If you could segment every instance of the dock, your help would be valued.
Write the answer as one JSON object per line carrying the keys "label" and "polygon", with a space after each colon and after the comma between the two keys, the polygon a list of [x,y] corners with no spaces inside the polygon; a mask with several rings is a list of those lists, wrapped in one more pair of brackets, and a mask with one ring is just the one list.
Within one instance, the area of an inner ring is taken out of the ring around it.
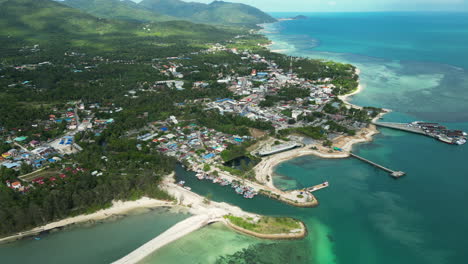
{"label": "dock", "polygon": [[399,178],[405,175],[406,173],[402,171],[395,171],[378,164],[362,157],[357,155],[353,153],[350,153],[350,156],[356,158],[373,166],[383,170],[387,172],[394,178]]}
{"label": "dock", "polygon": [[304,191],[311,192],[311,193],[318,190],[329,187],[329,184],[327,180],[326,182],[304,189]]}
{"label": "dock", "polygon": [[424,130],[419,127],[413,126],[411,126],[411,124],[404,123],[386,122],[375,122],[372,124],[375,124],[377,126],[389,128],[399,130],[423,135],[427,135],[427,134]]}

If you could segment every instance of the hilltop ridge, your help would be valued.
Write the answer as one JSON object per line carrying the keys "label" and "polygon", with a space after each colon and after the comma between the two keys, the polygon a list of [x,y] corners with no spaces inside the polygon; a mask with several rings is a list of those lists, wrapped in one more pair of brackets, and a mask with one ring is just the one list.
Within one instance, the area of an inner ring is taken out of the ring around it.
{"label": "hilltop ridge", "polygon": [[151,22],[167,21],[172,20],[177,20],[177,18],[155,12],[135,3],[135,2],[128,0],[64,0],[62,3],[71,7],[79,9],[85,12],[101,18],[110,18],[128,20]]}
{"label": "hilltop ridge", "polygon": [[235,25],[252,25],[275,22],[276,19],[256,8],[245,4],[225,2],[223,1],[215,1],[209,4],[205,4],[196,2],[186,2],[179,0],[144,0],[137,4],[159,13],[177,18],[200,23],[226,24]]}

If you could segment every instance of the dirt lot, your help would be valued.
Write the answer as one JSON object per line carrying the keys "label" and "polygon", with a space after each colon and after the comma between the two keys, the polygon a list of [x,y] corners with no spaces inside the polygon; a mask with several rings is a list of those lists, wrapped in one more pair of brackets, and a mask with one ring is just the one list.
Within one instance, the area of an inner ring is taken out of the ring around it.
{"label": "dirt lot", "polygon": [[34,180],[36,178],[40,177],[49,178],[53,176],[57,177],[59,175],[59,171],[56,169],[49,169],[47,168],[40,171],[36,172],[35,172],[21,176],[19,178],[24,181],[28,181],[27,182]]}

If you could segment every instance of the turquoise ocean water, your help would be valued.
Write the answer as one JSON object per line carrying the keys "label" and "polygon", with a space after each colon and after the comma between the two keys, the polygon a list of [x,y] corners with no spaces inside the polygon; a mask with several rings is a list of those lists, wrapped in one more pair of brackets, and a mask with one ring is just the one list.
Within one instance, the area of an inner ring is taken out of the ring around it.
{"label": "turquoise ocean water", "polygon": [[[211,193],[216,200],[225,201],[238,205],[243,209],[269,215],[284,215],[299,218],[307,224],[310,234],[304,241],[286,242],[251,241],[249,248],[234,258],[236,263],[257,263],[256,256],[268,263],[352,263],[369,264],[382,263],[435,264],[468,263],[465,247],[468,243],[468,196],[468,146],[450,146],[425,137],[383,128],[373,142],[356,146],[355,151],[363,156],[392,168],[407,172],[407,176],[399,180],[392,179],[388,174],[353,159],[327,160],[314,157],[301,157],[279,165],[276,170],[275,182],[280,188],[289,189],[314,185],[328,180],[332,186],[316,193],[321,205],[313,209],[297,209],[261,197],[249,202],[218,186],[207,186],[180,171],[179,176],[190,182],[194,190],[202,194]],[[389,108],[394,111],[385,117],[386,121],[407,121],[424,120],[441,122],[451,128],[468,129],[468,14],[446,13],[345,13],[323,14],[306,14],[310,19],[283,22],[267,25],[264,32],[274,43],[271,48],[285,54],[338,61],[355,64],[361,71],[361,81],[365,90],[351,99],[354,104]],[[153,263],[157,263],[158,255],[174,249],[169,246],[152,255]],[[281,18],[298,14],[274,14]],[[175,247],[191,248],[189,243]],[[214,247],[211,254],[219,255]]]}
{"label": "turquoise ocean water", "polygon": [[[220,257],[230,258],[235,263],[254,263],[381,264],[439,264],[468,263],[468,255],[465,248],[468,244],[468,146],[451,146],[420,136],[383,128],[373,142],[356,146],[355,150],[358,154],[392,168],[407,172],[407,176],[396,181],[387,174],[354,159],[326,160],[314,157],[302,157],[281,164],[276,168],[275,184],[283,190],[318,184],[328,179],[330,187],[315,193],[321,205],[314,209],[295,208],[263,197],[247,200],[234,193],[231,189],[200,181],[179,167],[176,176],[186,180],[192,190],[203,195],[211,194],[214,200],[232,203],[248,211],[269,215],[295,217],[305,222],[309,230],[308,238],[300,241],[267,241],[240,235],[216,224],[193,233],[157,251],[146,259],[143,263],[212,263]],[[405,121],[424,120],[441,122],[452,128],[468,129],[468,15],[453,13],[393,13],[311,14],[307,20],[288,21],[267,25],[264,33],[276,43],[270,48],[292,55],[334,60],[355,64],[361,69],[362,92],[351,99],[356,104],[389,108],[394,111],[385,117],[385,121]],[[67,245],[73,245],[83,263],[108,263],[165,229],[158,221],[168,224],[182,218],[175,213],[161,220],[158,213],[127,217],[126,224],[113,226],[120,222],[109,223],[52,234],[42,241],[24,241],[0,247],[1,260],[13,260],[22,252],[28,252],[28,257],[22,256],[21,263],[37,263],[37,259],[50,259],[50,251],[66,259],[72,254]],[[81,235],[96,239],[96,244],[80,240]],[[97,253],[95,248],[104,247],[100,244],[110,244]],[[38,263],[64,263],[57,260]],[[274,14],[280,17],[298,14]],[[117,237],[106,237],[117,232]]]}

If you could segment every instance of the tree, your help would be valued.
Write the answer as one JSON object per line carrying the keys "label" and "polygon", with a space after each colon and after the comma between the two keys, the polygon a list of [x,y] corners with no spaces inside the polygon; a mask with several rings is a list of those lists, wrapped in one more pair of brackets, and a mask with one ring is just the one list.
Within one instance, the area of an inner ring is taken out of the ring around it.
{"label": "tree", "polygon": [[328,140],[326,140],[323,142],[323,146],[327,147],[331,147],[332,145],[332,141]]}

